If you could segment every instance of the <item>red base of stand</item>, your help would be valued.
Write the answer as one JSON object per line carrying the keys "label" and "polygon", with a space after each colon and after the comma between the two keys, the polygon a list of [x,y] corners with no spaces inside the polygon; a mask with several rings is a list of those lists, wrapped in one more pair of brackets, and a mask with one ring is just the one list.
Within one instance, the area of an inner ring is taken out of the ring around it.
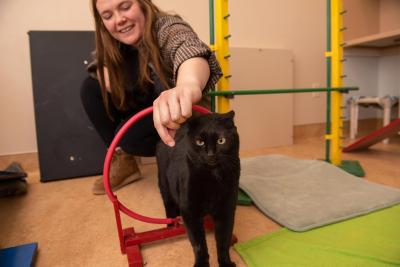
{"label": "red base of stand", "polygon": [[[127,228],[123,230],[123,236],[125,241],[123,247],[121,248],[123,253],[127,255],[129,267],[143,267],[143,260],[140,249],[142,244],[148,243],[169,238],[186,234],[186,230],[184,226],[180,224],[176,224],[178,225],[173,226],[149,231],[140,233],[135,232],[134,228]],[[207,217],[204,222],[204,226],[206,230],[210,230],[214,229],[214,225],[210,218]],[[237,242],[236,236],[232,236],[232,244]]]}
{"label": "red base of stand", "polygon": [[139,233],[135,233],[134,228],[124,229],[125,247],[125,252],[127,255],[129,267],[143,267],[143,261],[140,248],[142,244],[148,243],[168,238],[185,234],[186,230],[183,225],[176,226],[165,228]]}

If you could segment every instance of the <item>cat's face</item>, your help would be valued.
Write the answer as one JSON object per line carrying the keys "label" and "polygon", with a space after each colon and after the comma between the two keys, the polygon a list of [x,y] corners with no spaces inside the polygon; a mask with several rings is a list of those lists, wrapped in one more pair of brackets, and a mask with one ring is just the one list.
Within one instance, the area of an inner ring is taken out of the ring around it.
{"label": "cat's face", "polygon": [[210,167],[215,167],[226,162],[231,157],[237,157],[239,149],[239,139],[236,128],[233,121],[234,113],[232,110],[231,112],[224,114],[208,114],[191,120],[189,124],[188,138],[191,145],[191,150],[197,154],[199,162],[207,165]]}

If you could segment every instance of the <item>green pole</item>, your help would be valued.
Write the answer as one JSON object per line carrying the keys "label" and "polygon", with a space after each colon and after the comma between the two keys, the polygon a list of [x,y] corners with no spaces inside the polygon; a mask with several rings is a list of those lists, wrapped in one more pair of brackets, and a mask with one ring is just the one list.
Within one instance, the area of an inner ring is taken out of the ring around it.
{"label": "green pole", "polygon": [[[327,83],[327,89],[328,87],[327,96],[327,100],[326,121],[326,135],[330,135],[331,133],[331,78],[331,25],[331,0],[327,0],[327,51],[329,54],[327,57],[327,63],[326,61],[327,71],[326,75]],[[325,145],[326,146],[325,153],[325,158],[326,162],[330,162],[330,140],[326,138]]]}
{"label": "green pole", "polygon": [[209,0],[209,22],[210,40],[210,44],[213,45],[215,44],[214,25],[214,0]]}
{"label": "green pole", "polygon": [[225,96],[230,97],[236,95],[247,95],[270,94],[278,94],[293,93],[326,92],[337,91],[343,93],[347,93],[350,91],[354,91],[360,89],[357,87],[339,87],[335,88],[304,88],[292,89],[294,88],[288,89],[274,89],[246,90],[237,90],[221,91],[217,91],[209,92],[208,95],[213,96]]}
{"label": "green pole", "polygon": [[[209,23],[210,29],[209,27],[210,37],[210,45],[215,45],[215,36],[214,31],[215,33],[214,26],[214,0],[209,0]],[[213,94],[211,97],[211,111],[214,112],[215,112],[215,97]],[[212,88],[212,91],[215,92],[215,88]]]}

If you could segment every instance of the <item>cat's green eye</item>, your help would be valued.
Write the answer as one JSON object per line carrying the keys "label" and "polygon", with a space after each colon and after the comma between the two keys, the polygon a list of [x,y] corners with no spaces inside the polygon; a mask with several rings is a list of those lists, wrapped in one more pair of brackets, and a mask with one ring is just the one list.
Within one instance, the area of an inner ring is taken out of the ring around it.
{"label": "cat's green eye", "polygon": [[224,137],[222,137],[218,139],[217,142],[217,143],[221,145],[224,144],[225,144],[226,140]]}
{"label": "cat's green eye", "polygon": [[205,145],[204,144],[204,141],[203,141],[199,139],[197,140],[196,141],[196,145],[201,146]]}

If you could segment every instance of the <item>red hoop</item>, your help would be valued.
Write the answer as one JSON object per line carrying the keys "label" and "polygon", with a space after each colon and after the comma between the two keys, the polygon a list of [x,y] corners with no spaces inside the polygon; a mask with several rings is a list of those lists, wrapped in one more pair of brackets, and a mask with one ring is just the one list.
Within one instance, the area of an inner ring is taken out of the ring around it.
{"label": "red hoop", "polygon": [[[103,171],[103,181],[106,193],[115,206],[116,202],[119,209],[120,210],[127,215],[133,218],[144,222],[156,224],[169,224],[179,222],[179,218],[153,218],[145,216],[139,214],[134,212],[125,206],[118,200],[116,195],[112,192],[110,184],[109,174],[110,170],[111,160],[115,150],[119,142],[129,128],[142,118],[152,113],[154,108],[149,107],[139,112],[129,119],[121,128],[117,133],[112,142],[107,152],[105,159]],[[205,114],[210,113],[210,111],[205,108],[200,106],[194,105],[192,110]]]}

